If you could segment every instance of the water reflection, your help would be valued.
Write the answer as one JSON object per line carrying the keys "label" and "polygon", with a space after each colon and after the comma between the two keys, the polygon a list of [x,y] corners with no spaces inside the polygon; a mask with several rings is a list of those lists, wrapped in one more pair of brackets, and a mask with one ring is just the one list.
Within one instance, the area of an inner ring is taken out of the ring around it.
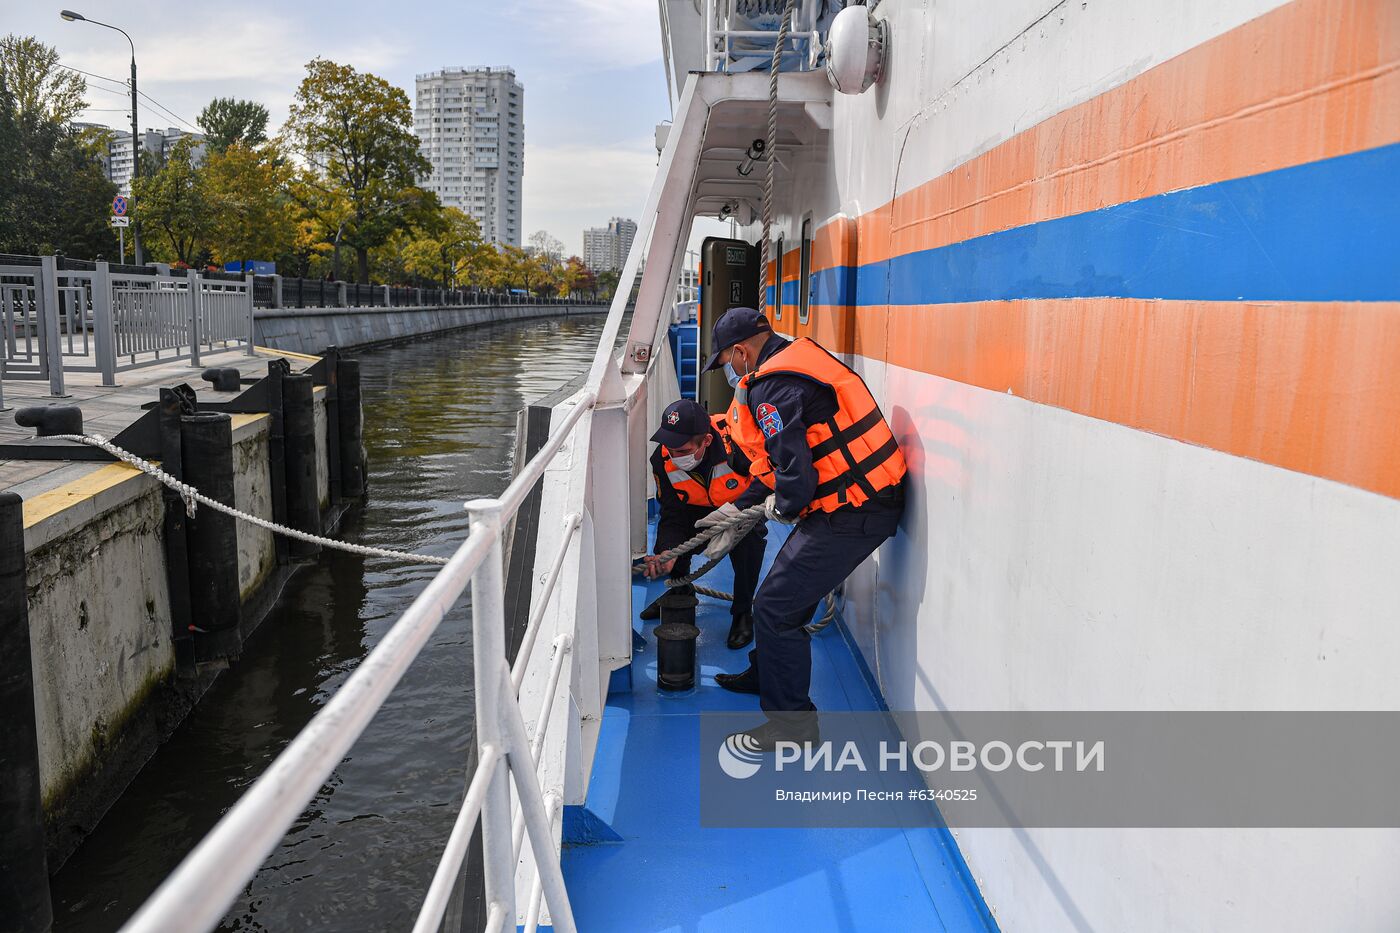
{"label": "water reflection", "polygon": [[[234,666],[158,753],[53,882],[57,931],[108,931],[118,928],[339,686],[429,579],[434,569],[325,550],[318,563],[301,571]],[[223,925],[224,930],[377,930],[402,927],[419,907],[463,790],[465,750],[471,737],[469,601],[464,599],[445,620],[365,734],[260,871]],[[369,504],[348,517],[341,534],[349,541],[447,555],[467,533],[464,499],[498,493],[507,481],[517,409],[585,370],[603,322],[600,316],[554,322],[490,327],[361,354],[370,483]]]}

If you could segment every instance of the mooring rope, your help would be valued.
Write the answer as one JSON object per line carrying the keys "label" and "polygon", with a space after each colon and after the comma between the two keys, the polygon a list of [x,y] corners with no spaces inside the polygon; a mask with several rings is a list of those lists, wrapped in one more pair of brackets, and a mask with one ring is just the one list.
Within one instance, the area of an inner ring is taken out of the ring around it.
{"label": "mooring rope", "polygon": [[151,476],[177,493],[185,503],[186,513],[191,518],[195,516],[197,505],[202,505],[278,534],[330,548],[356,554],[406,560],[422,564],[447,565],[448,558],[355,544],[309,533],[273,522],[226,505],[201,493],[198,489],[176,478],[150,462],[117,446],[99,435],[83,435],[63,434],[51,436],[57,439],[70,440],[101,449],[122,461]]}
{"label": "mooring rope", "polygon": [[[695,551],[721,532],[731,528],[738,528],[738,532],[729,547],[697,569],[681,577],[665,580],[665,587],[672,588],[690,584],[696,592],[720,600],[732,602],[734,594],[693,582],[718,565],[725,557],[747,534],[764,521],[765,504],[761,503],[743,510],[712,527],[700,532],[678,545],[655,555],[662,563]],[[822,616],[804,627],[811,634],[816,634],[830,625],[840,611],[837,590],[832,590],[824,599],[825,610]]]}
{"label": "mooring rope", "polygon": [[[787,0],[783,12],[770,66],[768,108],[765,147],[765,178],[762,207],[763,220],[761,260],[761,278],[759,290],[759,309],[767,311],[767,302],[765,282],[771,256],[770,236],[776,155],[778,86],[782,53],[793,14],[794,0]],[[775,291],[780,301],[782,282],[776,282]]]}

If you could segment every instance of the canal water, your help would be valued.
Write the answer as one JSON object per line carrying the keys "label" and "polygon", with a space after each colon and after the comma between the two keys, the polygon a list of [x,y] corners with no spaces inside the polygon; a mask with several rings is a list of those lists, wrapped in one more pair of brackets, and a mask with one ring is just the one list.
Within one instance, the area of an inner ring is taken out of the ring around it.
{"label": "canal water", "polygon": [[[316,565],[301,569],[232,668],[224,674],[54,879],[55,930],[94,933],[116,930],[347,678],[437,569],[325,550]],[[465,596],[435,634],[384,707],[241,897],[221,928],[230,931],[374,931],[405,928],[416,914],[460,803],[471,724],[469,598]],[[349,541],[447,556],[468,532],[463,500],[499,493],[509,481],[516,411],[588,368],[603,321],[602,315],[554,321],[491,326],[360,354],[370,483],[368,502],[348,515],[340,534]]]}

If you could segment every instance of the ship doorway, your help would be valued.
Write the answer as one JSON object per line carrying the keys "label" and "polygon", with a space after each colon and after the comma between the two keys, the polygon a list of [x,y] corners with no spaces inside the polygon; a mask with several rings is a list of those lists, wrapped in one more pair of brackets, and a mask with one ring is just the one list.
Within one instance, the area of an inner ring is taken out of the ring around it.
{"label": "ship doorway", "polygon": [[[714,324],[725,311],[732,307],[758,308],[760,249],[740,239],[709,237],[702,241],[701,252],[702,283],[698,315],[699,361],[705,361],[713,351],[711,337]],[[722,370],[700,374],[697,399],[712,413],[727,410],[733,394]]]}

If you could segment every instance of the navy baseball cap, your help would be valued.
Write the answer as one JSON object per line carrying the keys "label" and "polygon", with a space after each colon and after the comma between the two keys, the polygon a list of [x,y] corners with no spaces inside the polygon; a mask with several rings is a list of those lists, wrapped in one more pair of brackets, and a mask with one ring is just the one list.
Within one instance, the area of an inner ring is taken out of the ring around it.
{"label": "navy baseball cap", "polygon": [[687,399],[681,399],[668,406],[663,413],[660,426],[650,439],[673,449],[689,442],[693,437],[710,432],[712,425],[708,412],[697,402]]}
{"label": "navy baseball cap", "polygon": [[752,308],[744,307],[733,307],[726,311],[716,323],[713,329],[711,341],[713,351],[702,372],[706,372],[718,368],[720,355],[727,349],[737,343],[763,333],[771,333],[772,329],[767,317],[762,313]]}

